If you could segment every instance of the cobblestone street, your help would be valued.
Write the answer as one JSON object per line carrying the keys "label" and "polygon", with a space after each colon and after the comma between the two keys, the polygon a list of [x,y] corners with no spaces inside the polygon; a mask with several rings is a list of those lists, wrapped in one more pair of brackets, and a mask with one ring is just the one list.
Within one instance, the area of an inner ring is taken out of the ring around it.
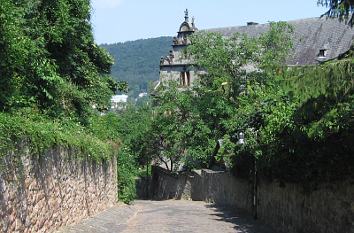
{"label": "cobblestone street", "polygon": [[62,229],[57,233],[112,233],[116,232],[129,233],[160,233],[195,232],[206,233],[210,232],[230,233],[228,232],[257,233],[270,233],[274,232],[267,227],[260,225],[251,218],[239,211],[214,207],[215,206],[202,202],[180,201],[163,201],[159,202],[151,201],[136,201],[132,206],[118,206],[110,209],[84,221],[76,225]]}

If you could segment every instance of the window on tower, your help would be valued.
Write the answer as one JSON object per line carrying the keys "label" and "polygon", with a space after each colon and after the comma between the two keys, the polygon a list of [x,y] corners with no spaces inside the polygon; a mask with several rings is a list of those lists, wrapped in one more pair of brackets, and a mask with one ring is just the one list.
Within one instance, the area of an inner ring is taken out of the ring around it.
{"label": "window on tower", "polygon": [[192,85],[191,84],[191,80],[190,73],[189,71],[187,72],[181,72],[180,75],[180,86],[185,87]]}

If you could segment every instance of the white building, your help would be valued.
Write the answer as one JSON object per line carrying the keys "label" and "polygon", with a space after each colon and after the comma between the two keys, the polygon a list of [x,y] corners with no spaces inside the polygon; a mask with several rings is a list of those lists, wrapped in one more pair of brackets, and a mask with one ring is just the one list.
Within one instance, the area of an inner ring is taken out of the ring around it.
{"label": "white building", "polygon": [[116,110],[121,110],[125,109],[126,105],[128,101],[128,95],[114,95],[113,97],[112,95],[111,102],[111,110],[115,111]]}

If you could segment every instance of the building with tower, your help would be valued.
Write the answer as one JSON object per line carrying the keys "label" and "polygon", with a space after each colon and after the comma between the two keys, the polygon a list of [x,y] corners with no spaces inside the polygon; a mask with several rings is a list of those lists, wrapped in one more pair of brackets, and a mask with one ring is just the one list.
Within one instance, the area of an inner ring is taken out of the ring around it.
{"label": "building with tower", "polygon": [[167,57],[162,57],[160,61],[160,78],[158,86],[160,85],[167,86],[169,82],[174,81],[178,83],[181,88],[186,88],[193,85],[193,82],[196,78],[199,71],[194,67],[190,58],[184,53],[184,49],[191,43],[189,37],[198,30],[195,25],[194,18],[190,21],[188,9],[186,9],[185,14],[185,19],[182,23],[179,29],[177,36],[173,38],[172,49]]}
{"label": "building with tower", "polygon": [[[293,27],[293,32],[292,37],[293,47],[284,63],[289,66],[301,66],[314,65],[333,60],[340,59],[354,49],[354,27],[351,27],[344,22],[342,22],[335,18],[330,18],[323,17],[319,18],[313,18],[288,21],[287,23]],[[169,55],[160,59],[160,78],[155,90],[161,85],[166,87],[170,81],[174,81],[178,82],[181,88],[187,88],[193,86],[193,82],[200,76],[198,75],[206,72],[194,66],[192,59],[183,52],[186,47],[191,44],[189,37],[199,30],[195,27],[194,17],[190,22],[188,10],[185,10],[185,18],[180,27],[177,36],[173,38],[172,50],[170,50]],[[250,22],[243,26],[209,29],[203,31],[218,33],[226,37],[231,37],[234,33],[245,34],[251,37],[258,37],[270,29],[269,24],[259,24],[254,22]]]}

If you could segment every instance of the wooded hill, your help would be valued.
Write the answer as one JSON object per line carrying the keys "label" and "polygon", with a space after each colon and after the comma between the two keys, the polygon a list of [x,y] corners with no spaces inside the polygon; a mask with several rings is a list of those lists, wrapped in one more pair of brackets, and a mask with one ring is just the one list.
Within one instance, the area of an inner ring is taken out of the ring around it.
{"label": "wooded hill", "polygon": [[129,96],[136,97],[141,92],[147,91],[149,87],[149,83],[159,79],[159,63],[161,56],[166,56],[171,48],[172,41],[172,37],[157,37],[159,38],[143,39],[121,43],[109,44],[102,44],[101,46],[107,50],[114,57],[115,63],[112,68],[112,75],[115,80],[127,81],[129,85]]}

